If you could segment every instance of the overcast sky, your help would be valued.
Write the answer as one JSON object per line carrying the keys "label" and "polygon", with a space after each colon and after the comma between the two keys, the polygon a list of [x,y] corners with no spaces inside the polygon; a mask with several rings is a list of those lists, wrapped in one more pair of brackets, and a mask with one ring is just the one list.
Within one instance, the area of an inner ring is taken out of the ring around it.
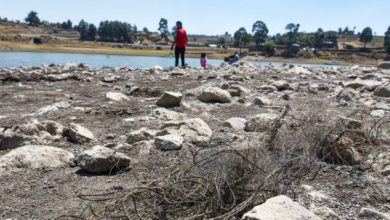
{"label": "overcast sky", "polygon": [[377,35],[383,35],[390,24],[390,0],[266,0],[147,0],[138,1],[132,0],[34,0],[0,0],[0,16],[15,20],[23,20],[29,11],[33,10],[37,11],[40,18],[51,22],[60,22],[69,19],[76,23],[83,19],[90,23],[98,25],[101,20],[116,20],[128,22],[137,25],[139,29],[145,27],[152,31],[157,30],[160,18],[167,18],[169,22],[169,28],[173,26],[176,20],[181,20],[189,34],[206,34],[211,35],[222,34],[226,32],[232,33],[241,27],[245,27],[248,31],[252,30],[253,23],[257,20],[261,20],[265,22],[270,30],[270,34],[281,33],[285,32],[285,26],[289,23],[300,23],[302,31],[313,32],[320,27],[326,30],[336,30],[340,27],[350,26],[350,28],[357,27],[357,31],[361,31],[365,26],[370,26]]}

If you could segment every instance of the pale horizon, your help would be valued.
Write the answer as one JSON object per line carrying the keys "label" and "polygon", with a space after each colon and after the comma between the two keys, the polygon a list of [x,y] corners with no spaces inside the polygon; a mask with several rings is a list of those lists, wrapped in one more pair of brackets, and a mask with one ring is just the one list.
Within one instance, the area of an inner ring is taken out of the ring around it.
{"label": "pale horizon", "polygon": [[112,0],[109,4],[99,3],[100,1],[85,0],[81,1],[72,0],[55,2],[47,0],[28,2],[21,0],[6,1],[0,0],[2,7],[1,17],[6,17],[12,20],[23,20],[31,10],[37,11],[40,19],[55,23],[65,21],[69,18],[75,25],[82,19],[97,26],[102,20],[117,20],[137,25],[139,30],[146,26],[150,31],[157,31],[159,18],[167,18],[170,29],[177,20],[181,20],[189,34],[220,35],[226,32],[232,34],[241,27],[245,27],[251,33],[253,23],[258,20],[264,21],[270,30],[270,34],[285,33],[285,26],[289,23],[300,23],[302,32],[313,32],[320,28],[326,31],[331,30],[336,31],[347,26],[351,29],[356,25],[356,32],[360,32],[365,27],[371,27],[376,35],[383,35],[390,25],[390,15],[387,11],[390,6],[390,2],[385,0],[374,0],[370,1],[358,0],[346,0],[340,1],[330,0],[323,2],[307,0],[298,1],[288,0],[265,1],[243,0],[237,5],[236,1],[226,0],[222,3],[215,1],[210,2],[206,0],[190,1],[169,0],[165,1],[156,0],[130,1]]}

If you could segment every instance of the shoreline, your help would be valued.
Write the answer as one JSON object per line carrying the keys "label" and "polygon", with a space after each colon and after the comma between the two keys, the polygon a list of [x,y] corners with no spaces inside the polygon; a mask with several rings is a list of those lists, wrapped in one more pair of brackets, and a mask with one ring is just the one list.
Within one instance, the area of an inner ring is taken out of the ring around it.
{"label": "shoreline", "polygon": [[[5,52],[19,52],[42,53],[52,53],[75,54],[105,55],[116,56],[134,56],[157,57],[168,57],[170,50],[164,49],[160,50],[144,49],[121,48],[101,47],[85,47],[81,47],[76,48],[75,45],[47,44],[40,45],[22,44],[16,44],[13,42],[0,42],[0,53]],[[279,63],[294,64],[298,63],[303,64],[312,64],[325,65],[330,64],[331,60],[314,58],[314,59],[291,58],[275,57],[263,57],[247,56],[242,59],[243,61],[256,62],[274,62]],[[377,65],[375,61],[367,61],[361,60],[361,62],[345,61],[339,61],[341,65],[350,65],[373,66]],[[229,54],[216,53],[220,51],[212,51],[208,57],[209,59],[221,60]],[[185,57],[192,58],[198,58],[201,51],[189,49]]]}

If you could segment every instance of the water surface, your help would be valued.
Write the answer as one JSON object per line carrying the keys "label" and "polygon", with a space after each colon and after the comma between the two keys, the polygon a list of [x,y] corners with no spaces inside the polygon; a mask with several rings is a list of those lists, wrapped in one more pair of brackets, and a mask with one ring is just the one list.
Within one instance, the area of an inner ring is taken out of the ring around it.
{"label": "water surface", "polygon": [[[145,68],[149,68],[158,65],[164,68],[174,66],[174,57],[140,56],[116,55],[83,54],[67,53],[27,52],[0,52],[0,68],[8,67],[35,66],[40,66],[43,64],[64,64],[68,62],[81,63],[85,63],[95,68],[108,67],[122,67]],[[200,67],[200,59],[196,58],[186,58],[186,63],[193,67]],[[220,65],[224,61],[221,59],[209,59],[209,64],[216,65]],[[249,62],[258,65],[265,66],[270,64],[270,62]],[[280,66],[284,63],[278,62],[271,62],[275,66]],[[324,65],[308,64],[301,64],[315,67]]]}

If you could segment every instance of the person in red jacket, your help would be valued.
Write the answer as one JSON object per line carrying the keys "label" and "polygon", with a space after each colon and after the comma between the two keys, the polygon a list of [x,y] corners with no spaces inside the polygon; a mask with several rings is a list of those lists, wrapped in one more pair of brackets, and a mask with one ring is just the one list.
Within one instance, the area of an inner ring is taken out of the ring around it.
{"label": "person in red jacket", "polygon": [[182,66],[185,66],[185,52],[187,44],[188,38],[187,39],[187,34],[183,27],[182,22],[178,21],[177,20],[176,25],[177,29],[174,42],[173,43],[171,47],[171,51],[175,46],[175,66],[177,67],[179,64],[179,57],[181,57],[181,62]]}

